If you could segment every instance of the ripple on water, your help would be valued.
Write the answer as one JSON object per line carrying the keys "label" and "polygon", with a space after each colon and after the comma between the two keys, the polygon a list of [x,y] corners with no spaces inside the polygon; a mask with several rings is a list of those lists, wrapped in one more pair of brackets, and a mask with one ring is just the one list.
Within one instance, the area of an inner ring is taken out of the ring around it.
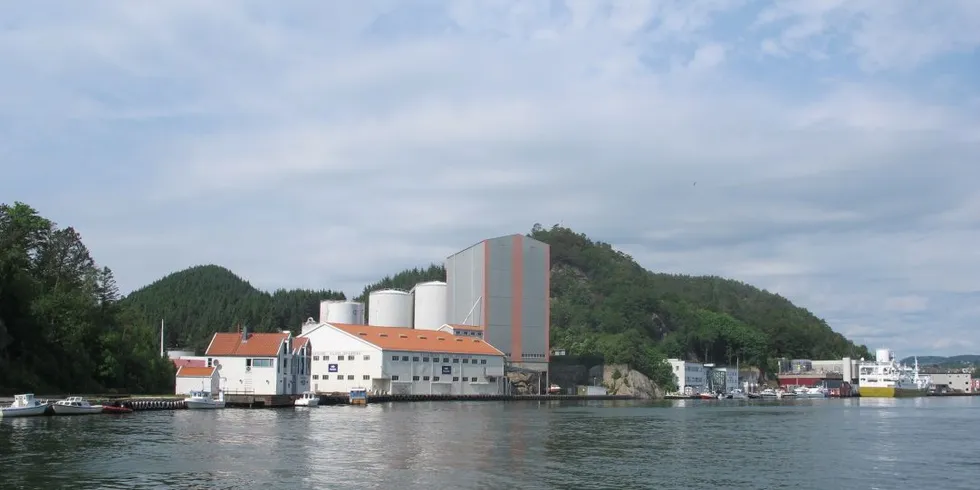
{"label": "ripple on water", "polygon": [[916,400],[807,400],[758,403],[733,401],[542,403],[434,403],[323,407],[308,409],[145,412],[119,417],[52,417],[0,420],[0,461],[6,484],[28,488],[82,487],[87,488],[426,488],[527,489],[531,488],[792,489],[932,488],[941,480],[943,489],[976,488],[970,476],[980,472],[980,442],[968,429],[980,423],[980,403],[972,398]]}

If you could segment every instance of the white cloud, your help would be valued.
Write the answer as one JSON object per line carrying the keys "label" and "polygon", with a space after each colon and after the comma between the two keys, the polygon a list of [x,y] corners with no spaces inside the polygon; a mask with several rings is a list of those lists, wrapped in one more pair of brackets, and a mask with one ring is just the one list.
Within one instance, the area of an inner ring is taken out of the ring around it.
{"label": "white cloud", "polygon": [[[540,2],[463,0],[450,2],[294,2],[286,6],[255,2],[167,2],[138,8],[110,2],[80,9],[67,2],[47,2],[35,11],[10,11],[0,32],[0,57],[12,75],[0,80],[0,159],[21,162],[0,185],[2,196],[31,202],[57,221],[79,227],[99,260],[114,268],[124,289],[137,287],[175,269],[208,261],[226,265],[262,287],[324,287],[358,294],[363,285],[402,268],[427,264],[487,236],[526,231],[534,223],[563,223],[620,247],[654,270],[733,276],[787,296],[861,342],[884,342],[903,351],[938,350],[935,334],[976,340],[970,317],[954,313],[978,296],[978,155],[980,127],[968,56],[980,32],[975,3],[917,4],[911,11],[866,1],[779,2],[755,15],[751,1]],[[957,56],[961,64],[932,70],[929,62]],[[904,28],[910,42],[893,37]]]}

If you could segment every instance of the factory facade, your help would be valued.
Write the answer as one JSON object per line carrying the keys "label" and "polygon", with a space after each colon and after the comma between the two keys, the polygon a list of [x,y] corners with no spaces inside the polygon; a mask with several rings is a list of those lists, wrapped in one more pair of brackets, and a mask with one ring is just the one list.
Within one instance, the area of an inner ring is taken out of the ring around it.
{"label": "factory facade", "polygon": [[471,325],[480,328],[486,341],[503,352],[508,361],[514,366],[547,372],[550,352],[550,247],[543,242],[518,234],[484,240],[447,258],[445,264],[447,276],[446,323],[456,325]]}
{"label": "factory facade", "polygon": [[363,388],[378,394],[412,394],[461,395],[502,394],[505,389],[503,353],[478,337],[453,335],[442,331],[409,328],[331,323],[306,324],[301,338],[309,339],[312,345],[317,346],[312,352],[310,382],[311,390],[320,393],[347,393],[353,388]]}

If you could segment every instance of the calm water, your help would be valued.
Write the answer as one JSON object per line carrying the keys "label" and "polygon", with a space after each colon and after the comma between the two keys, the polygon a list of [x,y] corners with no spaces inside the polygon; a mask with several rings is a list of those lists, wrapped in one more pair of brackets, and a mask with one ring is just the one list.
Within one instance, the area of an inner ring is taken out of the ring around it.
{"label": "calm water", "polygon": [[726,489],[980,489],[980,398],[958,398],[762,401],[591,402],[441,403],[327,407],[306,409],[145,412],[121,416],[46,417],[0,420],[0,487],[5,488],[253,488],[368,488],[579,489],[593,488]]}

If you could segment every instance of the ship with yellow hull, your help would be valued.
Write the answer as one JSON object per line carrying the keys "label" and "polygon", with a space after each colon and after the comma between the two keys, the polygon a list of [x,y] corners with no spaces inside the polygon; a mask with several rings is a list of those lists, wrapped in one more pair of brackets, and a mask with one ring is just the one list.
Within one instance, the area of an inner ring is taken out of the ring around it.
{"label": "ship with yellow hull", "polygon": [[930,379],[919,374],[917,358],[914,367],[910,368],[896,362],[893,351],[886,349],[877,349],[875,361],[862,361],[859,367],[859,378],[858,389],[861,397],[869,397],[892,398],[925,396],[931,383]]}

